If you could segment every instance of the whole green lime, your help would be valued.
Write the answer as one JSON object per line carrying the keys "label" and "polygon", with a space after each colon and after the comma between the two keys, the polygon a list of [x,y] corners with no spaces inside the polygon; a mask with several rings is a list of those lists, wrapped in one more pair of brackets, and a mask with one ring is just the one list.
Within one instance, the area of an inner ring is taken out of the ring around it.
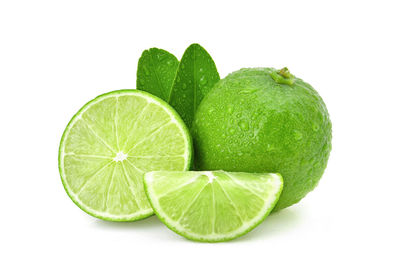
{"label": "whole green lime", "polygon": [[192,129],[195,149],[195,167],[200,170],[215,170],[255,172],[274,172],[281,173],[284,179],[284,188],[281,196],[274,210],[276,211],[297,203],[317,185],[327,165],[331,146],[331,124],[327,109],[322,99],[310,85],[290,74],[287,68],[279,70],[271,68],[248,68],[234,72],[218,82],[200,104],[195,116],[194,124]]}

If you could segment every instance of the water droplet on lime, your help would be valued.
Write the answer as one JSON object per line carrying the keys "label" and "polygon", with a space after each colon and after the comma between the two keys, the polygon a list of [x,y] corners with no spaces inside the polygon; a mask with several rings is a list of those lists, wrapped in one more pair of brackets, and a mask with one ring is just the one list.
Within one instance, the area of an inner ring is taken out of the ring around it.
{"label": "water droplet on lime", "polygon": [[295,139],[297,140],[301,140],[303,136],[301,132],[299,131],[295,131],[294,134]]}
{"label": "water droplet on lime", "polygon": [[266,147],[267,151],[268,152],[274,150],[274,146],[270,144],[267,144],[267,149]]}
{"label": "water droplet on lime", "polygon": [[239,122],[239,127],[243,130],[247,131],[249,127],[247,122],[246,122],[242,120]]}
{"label": "water droplet on lime", "polygon": [[258,91],[254,89],[252,90],[242,90],[238,93],[241,94],[250,94],[255,92]]}
{"label": "water droplet on lime", "polygon": [[316,161],[313,165],[314,168],[318,168],[321,167],[321,162],[320,161]]}
{"label": "water droplet on lime", "polygon": [[183,90],[184,89],[188,88],[187,87],[187,86],[184,82],[182,85]]}

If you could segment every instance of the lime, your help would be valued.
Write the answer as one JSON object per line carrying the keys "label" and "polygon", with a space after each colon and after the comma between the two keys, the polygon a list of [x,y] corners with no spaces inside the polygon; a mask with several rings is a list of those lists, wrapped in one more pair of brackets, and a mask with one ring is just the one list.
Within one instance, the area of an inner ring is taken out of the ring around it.
{"label": "lime", "polygon": [[112,221],[132,221],[150,216],[154,213],[145,194],[143,186],[143,174],[148,171],[157,170],[188,170],[191,161],[192,145],[188,131],[178,114],[166,103],[160,99],[141,91],[133,90],[121,90],[104,94],[94,99],[81,108],[71,120],[65,130],[61,140],[59,152],[59,170],[65,190],[75,204],[87,213],[99,218]]}
{"label": "lime", "polygon": [[199,170],[216,170],[252,172],[276,172],[281,173],[285,181],[283,192],[275,208],[277,210],[287,207],[299,201],[316,186],[326,167],[331,147],[331,124],[327,109],[322,99],[310,85],[290,74],[287,69],[277,70],[270,68],[249,68],[234,72],[217,83],[200,104],[195,116],[193,128],[193,136],[195,151],[195,167]]}
{"label": "lime", "polygon": [[156,171],[147,173],[144,175],[146,193],[157,216],[172,230],[188,239],[207,242],[214,242],[230,240],[245,234],[257,226],[271,211],[279,198],[283,185],[282,177],[278,174],[246,173],[235,172],[211,171],[196,172],[192,171],[181,172],[177,171]]}

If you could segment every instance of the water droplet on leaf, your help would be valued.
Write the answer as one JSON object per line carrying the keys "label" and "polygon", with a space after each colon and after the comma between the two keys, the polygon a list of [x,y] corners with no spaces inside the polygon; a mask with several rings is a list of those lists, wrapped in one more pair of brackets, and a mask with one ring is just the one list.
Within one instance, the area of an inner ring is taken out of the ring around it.
{"label": "water droplet on leaf", "polygon": [[200,83],[201,85],[205,85],[207,82],[207,80],[204,76],[200,78]]}

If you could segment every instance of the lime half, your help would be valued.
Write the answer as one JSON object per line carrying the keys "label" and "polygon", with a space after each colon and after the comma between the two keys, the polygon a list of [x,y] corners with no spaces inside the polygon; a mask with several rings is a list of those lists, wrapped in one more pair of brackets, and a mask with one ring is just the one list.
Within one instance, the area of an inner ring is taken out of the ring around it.
{"label": "lime half", "polygon": [[143,174],[148,171],[161,170],[174,170],[181,171],[188,170],[191,162],[192,152],[192,142],[188,131],[178,114],[166,103],[160,99],[141,91],[133,90],[121,90],[104,94],[94,99],[81,108],[69,123],[62,137],[59,152],[59,169],[64,188],[72,200],[84,211],[98,218],[114,221],[134,221],[154,214],[145,194],[143,184]]}
{"label": "lime half", "polygon": [[195,172],[191,171],[184,172],[168,171],[156,171],[145,174],[145,190],[153,208],[158,217],[172,230],[188,239],[207,242],[214,242],[230,240],[245,234],[257,226],[268,215],[275,205],[283,188],[283,181],[280,174],[245,173],[236,172],[208,171]]}

